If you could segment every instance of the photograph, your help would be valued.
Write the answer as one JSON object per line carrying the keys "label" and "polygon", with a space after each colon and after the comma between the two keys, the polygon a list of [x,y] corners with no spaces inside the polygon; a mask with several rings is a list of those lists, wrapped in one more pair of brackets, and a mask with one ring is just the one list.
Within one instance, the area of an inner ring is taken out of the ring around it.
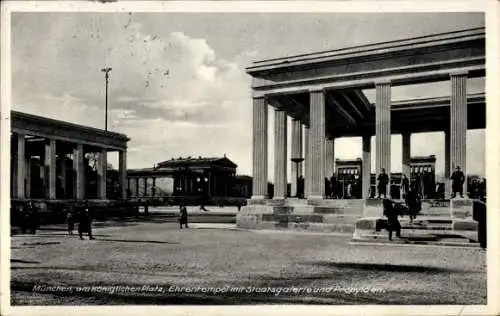
{"label": "photograph", "polygon": [[129,4],[112,10],[98,10],[109,4],[94,2],[96,10],[22,10],[9,12],[10,104],[2,106],[2,125],[8,115],[10,136],[2,136],[2,154],[11,167],[2,169],[9,212],[4,209],[2,238],[6,245],[9,296],[1,301],[13,307],[86,306],[250,306],[267,305],[389,306],[396,305],[443,306],[486,306],[494,295],[488,292],[487,261],[487,178],[496,176],[487,171],[487,56],[487,20],[485,11],[421,12],[256,11],[135,10]]}

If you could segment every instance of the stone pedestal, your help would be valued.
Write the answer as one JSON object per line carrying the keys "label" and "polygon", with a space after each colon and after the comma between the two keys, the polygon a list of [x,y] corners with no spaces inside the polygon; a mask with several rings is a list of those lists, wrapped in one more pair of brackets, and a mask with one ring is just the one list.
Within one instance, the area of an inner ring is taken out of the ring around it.
{"label": "stone pedestal", "polygon": [[264,200],[264,204],[249,204],[241,208],[236,217],[236,223],[239,228],[256,229],[291,230],[334,233],[351,234],[354,232],[354,225],[362,214],[362,200],[323,200],[312,206],[311,201],[303,199],[284,199],[282,200]]}
{"label": "stone pedestal", "polygon": [[450,200],[450,210],[452,221],[452,229],[455,231],[471,231],[473,234],[477,232],[477,222],[473,218],[473,200],[469,199],[455,198]]}

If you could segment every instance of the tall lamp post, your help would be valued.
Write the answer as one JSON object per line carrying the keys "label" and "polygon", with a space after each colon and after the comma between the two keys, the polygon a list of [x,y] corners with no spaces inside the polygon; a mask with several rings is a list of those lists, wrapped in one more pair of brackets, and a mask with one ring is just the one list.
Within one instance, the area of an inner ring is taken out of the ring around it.
{"label": "tall lamp post", "polygon": [[304,158],[292,158],[291,161],[295,163],[296,163],[296,171],[297,169],[296,178],[296,190],[295,195],[298,199],[299,197],[299,180],[300,178],[299,165],[303,160],[304,162]]}
{"label": "tall lamp post", "polygon": [[105,82],[106,86],[105,93],[105,129],[107,132],[108,114],[108,92],[109,76],[109,72],[113,69],[110,67],[105,67],[107,68],[102,68],[101,71],[105,73]]}

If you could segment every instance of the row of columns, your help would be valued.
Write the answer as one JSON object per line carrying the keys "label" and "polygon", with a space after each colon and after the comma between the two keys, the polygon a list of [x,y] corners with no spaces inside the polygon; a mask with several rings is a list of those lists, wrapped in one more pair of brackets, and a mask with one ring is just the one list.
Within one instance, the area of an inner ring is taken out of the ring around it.
{"label": "row of columns", "polygon": [[[325,194],[325,177],[329,177],[334,171],[334,141],[326,138],[325,131],[326,124],[325,101],[325,90],[309,90],[310,100],[309,126],[305,126],[304,137],[306,151],[305,156],[305,196],[309,199],[323,199]],[[467,95],[466,89],[467,79],[467,72],[450,73],[451,84],[450,123],[449,130],[445,130],[445,175],[448,180],[454,167],[460,166],[465,175],[466,172]],[[268,115],[266,98],[261,96],[253,98],[253,199],[264,199],[267,195],[267,123]],[[376,175],[380,173],[383,168],[390,177],[391,168],[391,83],[388,79],[375,82],[376,95],[375,110],[376,164]],[[287,131],[286,112],[282,109],[276,107],[275,122],[275,188],[274,197],[279,199],[286,198],[287,178]],[[363,147],[362,190],[363,198],[368,198],[370,189],[371,157],[371,135],[363,135]],[[292,123],[292,158],[297,158],[302,156],[301,122],[295,119]],[[402,173],[410,178],[410,160],[411,136],[409,132],[402,134],[403,156]],[[296,178],[300,173],[300,166],[292,163],[292,196],[297,192]],[[446,181],[446,193],[450,192],[450,181]]]}
{"label": "row of columns", "polygon": [[[57,149],[56,140],[52,139],[48,139],[45,144],[44,152],[41,156],[43,160],[43,170],[41,170],[42,178],[46,179],[47,183],[44,196],[48,199],[56,199],[57,185],[57,156],[59,156],[61,185],[63,192],[66,192],[66,153],[58,154]],[[17,151],[14,155],[13,190],[13,197],[20,199],[29,198],[30,194],[31,171],[30,158],[26,156],[26,134],[15,132],[13,136],[15,140]],[[72,152],[73,160],[73,186],[74,198],[79,199],[85,199],[85,154],[83,144],[77,143]],[[97,170],[98,199],[106,199],[107,149],[102,148],[98,155]],[[126,198],[127,189],[126,156],[126,151],[119,151],[119,165],[120,185],[122,189],[122,197]]]}

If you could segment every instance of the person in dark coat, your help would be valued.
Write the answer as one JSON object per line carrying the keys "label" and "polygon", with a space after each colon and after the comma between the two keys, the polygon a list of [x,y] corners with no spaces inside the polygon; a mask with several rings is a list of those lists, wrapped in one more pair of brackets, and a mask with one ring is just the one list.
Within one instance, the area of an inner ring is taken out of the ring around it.
{"label": "person in dark coat", "polygon": [[83,240],[83,233],[88,233],[89,239],[90,240],[95,239],[92,235],[92,227],[91,223],[92,219],[88,208],[85,208],[83,212],[82,210],[79,215],[79,223],[78,230],[80,239]]}
{"label": "person in dark coat", "polygon": [[392,240],[392,235],[394,230],[396,233],[396,235],[399,239],[401,236],[401,225],[398,219],[398,217],[400,214],[399,209],[395,207],[394,202],[388,199],[384,199],[383,204],[384,216],[386,216],[388,220],[387,224],[388,238],[390,240]]}
{"label": "person in dark coat", "polygon": [[402,175],[401,184],[401,197],[402,199],[406,199],[406,196],[410,190],[410,184],[409,180],[406,176],[405,174]]}
{"label": "person in dark coat", "polygon": [[330,194],[331,192],[331,197],[335,199],[336,197],[337,199],[337,180],[335,176],[335,174],[334,173],[330,179],[330,183],[331,189]]}
{"label": "person in dark coat", "polygon": [[188,228],[188,216],[187,209],[184,204],[181,204],[180,207],[180,216],[179,220],[180,224],[180,229],[184,228],[183,227],[184,224],[185,228]]}
{"label": "person in dark coat", "polygon": [[26,224],[30,231],[30,234],[36,234],[36,231],[39,227],[39,216],[37,207],[35,207],[31,201],[27,203],[26,211],[27,209],[26,220]]}
{"label": "person in dark coat", "polygon": [[414,185],[412,188],[408,193],[406,197],[406,204],[408,208],[410,220],[411,224],[413,221],[416,217],[416,216],[421,210],[421,201],[419,196]]}
{"label": "person in dark coat", "polygon": [[389,178],[385,171],[385,169],[382,169],[377,179],[378,183],[378,198],[381,198],[381,195],[384,195],[384,198],[387,198],[387,186],[389,182]]}
{"label": "person in dark coat", "polygon": [[464,197],[463,194],[463,185],[465,181],[465,177],[459,166],[457,166],[455,170],[451,176],[452,184],[452,198],[456,198],[456,193],[459,193],[462,198]]}
{"label": "person in dark coat", "polygon": [[67,223],[68,235],[73,235],[74,225],[74,221],[73,214],[71,210],[70,209],[67,213],[66,219]]}

